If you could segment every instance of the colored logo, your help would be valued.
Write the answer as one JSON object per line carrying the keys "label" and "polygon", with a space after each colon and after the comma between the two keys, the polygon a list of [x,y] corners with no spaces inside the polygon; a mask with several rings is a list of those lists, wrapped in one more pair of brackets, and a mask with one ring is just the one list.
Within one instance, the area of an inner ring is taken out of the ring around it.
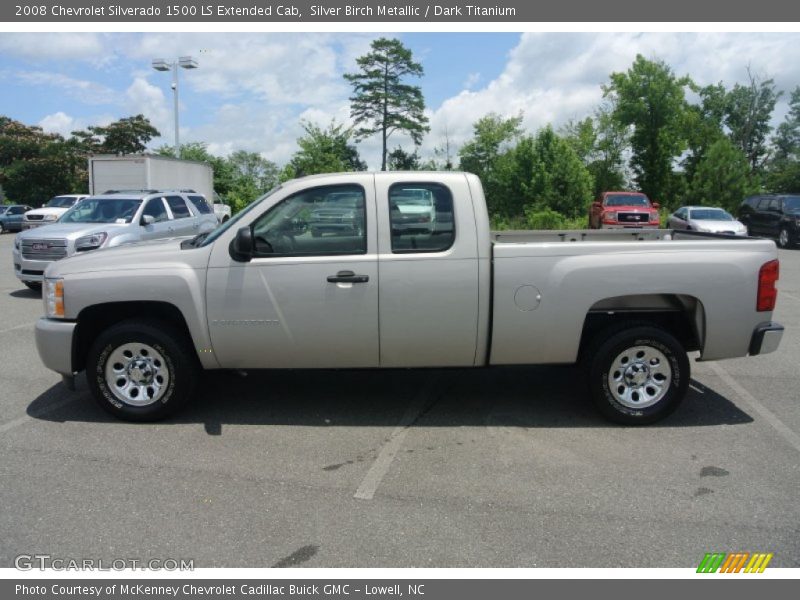
{"label": "colored logo", "polygon": [[754,553],[740,552],[738,553],[706,553],[699,565],[696,572],[699,573],[737,573],[741,572],[748,573],[763,573],[766,568],[773,557],[773,553]]}

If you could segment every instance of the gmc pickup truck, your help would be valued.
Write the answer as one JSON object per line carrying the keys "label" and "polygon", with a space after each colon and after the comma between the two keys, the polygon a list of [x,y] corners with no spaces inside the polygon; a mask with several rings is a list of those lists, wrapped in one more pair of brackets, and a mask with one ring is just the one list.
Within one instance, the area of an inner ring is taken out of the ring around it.
{"label": "gmc pickup truck", "polygon": [[[291,181],[271,191],[212,232],[198,236],[105,249],[55,262],[46,269],[43,298],[46,314],[36,325],[37,348],[45,365],[72,383],[76,373],[85,371],[92,394],[101,406],[122,419],[143,421],[163,418],[192,398],[203,369],[314,369],[459,367],[581,363],[590,396],[605,417],[627,424],[651,423],[671,413],[686,395],[690,376],[688,352],[698,351],[700,361],[774,352],[781,339],[784,327],[771,321],[778,276],[777,250],[773,241],[661,230],[491,232],[480,179],[466,173],[414,172],[409,173],[355,173],[314,176]],[[314,236],[309,222],[328,204],[335,206],[346,194],[363,227],[351,227]],[[435,211],[409,226],[407,204],[424,200]]]}

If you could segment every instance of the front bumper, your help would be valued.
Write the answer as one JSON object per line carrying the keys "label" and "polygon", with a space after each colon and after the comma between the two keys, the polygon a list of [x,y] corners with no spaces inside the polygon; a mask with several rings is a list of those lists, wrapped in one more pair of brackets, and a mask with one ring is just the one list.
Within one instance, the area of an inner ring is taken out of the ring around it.
{"label": "front bumper", "polygon": [[753,333],[749,349],[749,355],[754,356],[774,352],[778,348],[782,338],[784,328],[781,324],[773,322],[766,322],[758,325]]}
{"label": "front bumper", "polygon": [[42,317],[37,322],[35,328],[35,337],[37,349],[41,360],[47,368],[63,375],[73,376],[73,345],[77,323],[61,320],[49,319]]}
{"label": "front bumper", "polygon": [[14,273],[16,277],[22,281],[37,282],[43,282],[44,278],[44,272],[49,264],[55,261],[47,260],[33,260],[24,258],[18,249],[14,248],[12,251],[12,256],[14,267]]}
{"label": "front bumper", "polygon": [[616,223],[612,224],[606,223],[601,223],[601,229],[659,229],[661,224],[657,223],[641,222],[643,223]]}

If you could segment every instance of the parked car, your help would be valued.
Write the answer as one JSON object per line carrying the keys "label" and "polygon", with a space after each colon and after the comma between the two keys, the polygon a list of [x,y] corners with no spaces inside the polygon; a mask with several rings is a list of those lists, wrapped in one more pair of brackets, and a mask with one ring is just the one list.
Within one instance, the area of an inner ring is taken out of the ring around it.
{"label": "parked car", "polygon": [[797,221],[800,217],[800,194],[787,194],[785,195],[764,195],[752,196],[745,199],[739,208],[739,219],[747,228],[749,235],[775,238],[780,248],[787,248],[798,243],[800,239],[800,226]]}
{"label": "parked car", "polygon": [[[697,351],[704,361],[774,352],[780,342],[784,327],[772,321],[779,266],[775,244],[765,239],[699,237],[659,231],[535,231],[492,234],[482,186],[477,176],[454,172],[424,173],[383,172],[321,175],[286,182],[207,235],[87,252],[48,266],[44,292],[46,316],[36,323],[36,345],[45,366],[63,375],[68,385],[83,370],[95,401],[118,418],[141,421],[163,418],[191,399],[205,369],[271,369],[469,367],[517,364],[570,364],[580,360],[590,396],[608,419],[631,424],[652,423],[672,412],[686,395],[691,377],[688,352]],[[358,194],[365,227],[351,234],[314,238],[303,221],[312,199]],[[423,188],[434,196],[436,210],[453,214],[453,226],[443,231],[393,231],[390,197]]]}
{"label": "parked car", "polygon": [[699,206],[684,206],[675,211],[668,219],[668,227],[672,229],[745,236],[747,235],[747,227],[722,208]]}
{"label": "parked car", "polygon": [[396,235],[405,232],[429,232],[434,230],[436,223],[436,207],[434,199],[434,193],[428,189],[412,189],[394,190],[390,191],[389,199],[390,215],[393,233]]}
{"label": "parked car", "polygon": [[[202,196],[173,191],[138,193],[115,193],[89,197],[76,204],[64,214],[57,223],[24,231],[16,236],[12,253],[15,275],[30,289],[39,289],[45,269],[53,261],[99,249],[154,239],[196,235],[213,230],[217,225],[216,219]],[[198,205],[205,206],[205,212],[198,209]]]}
{"label": "parked car", "polygon": [[53,197],[41,208],[31,210],[25,213],[22,225],[22,230],[30,229],[55,222],[77,202],[87,197],[87,194],[68,194]]}
{"label": "parked car", "polygon": [[589,229],[628,228],[659,228],[660,224],[659,207],[658,203],[652,202],[645,194],[638,192],[630,192],[611,191],[603,192],[600,196],[589,208]]}
{"label": "parked car", "polygon": [[6,232],[21,231],[25,212],[32,210],[32,207],[25,205],[11,205],[4,207],[7,209],[2,213],[0,213],[0,234]]}
{"label": "parked car", "polygon": [[363,212],[363,197],[360,193],[334,192],[313,199],[314,204],[307,219],[307,225],[313,237],[319,237],[326,233],[332,233],[338,235],[360,235],[364,225]]}

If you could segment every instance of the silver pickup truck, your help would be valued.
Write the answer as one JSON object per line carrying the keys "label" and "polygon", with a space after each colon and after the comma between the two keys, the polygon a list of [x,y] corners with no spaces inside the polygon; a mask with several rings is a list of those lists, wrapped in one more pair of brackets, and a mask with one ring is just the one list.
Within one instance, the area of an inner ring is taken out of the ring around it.
{"label": "silver pickup truck", "polygon": [[[45,365],[71,381],[76,372],[86,371],[89,386],[98,403],[120,419],[153,420],[164,417],[193,397],[202,369],[487,367],[492,365],[581,363],[591,397],[604,416],[625,424],[651,423],[671,413],[686,395],[690,374],[687,352],[698,351],[700,361],[769,353],[778,347],[784,327],[771,321],[778,275],[777,251],[773,241],[653,230],[491,232],[480,179],[462,172],[328,174],[290,181],[268,193],[210,234],[101,250],[54,263],[45,271],[45,316],[36,325],[37,348]],[[329,204],[335,206],[345,193],[351,200],[360,226],[312,234],[310,220]],[[433,209],[422,214],[403,205],[423,202]]]}

